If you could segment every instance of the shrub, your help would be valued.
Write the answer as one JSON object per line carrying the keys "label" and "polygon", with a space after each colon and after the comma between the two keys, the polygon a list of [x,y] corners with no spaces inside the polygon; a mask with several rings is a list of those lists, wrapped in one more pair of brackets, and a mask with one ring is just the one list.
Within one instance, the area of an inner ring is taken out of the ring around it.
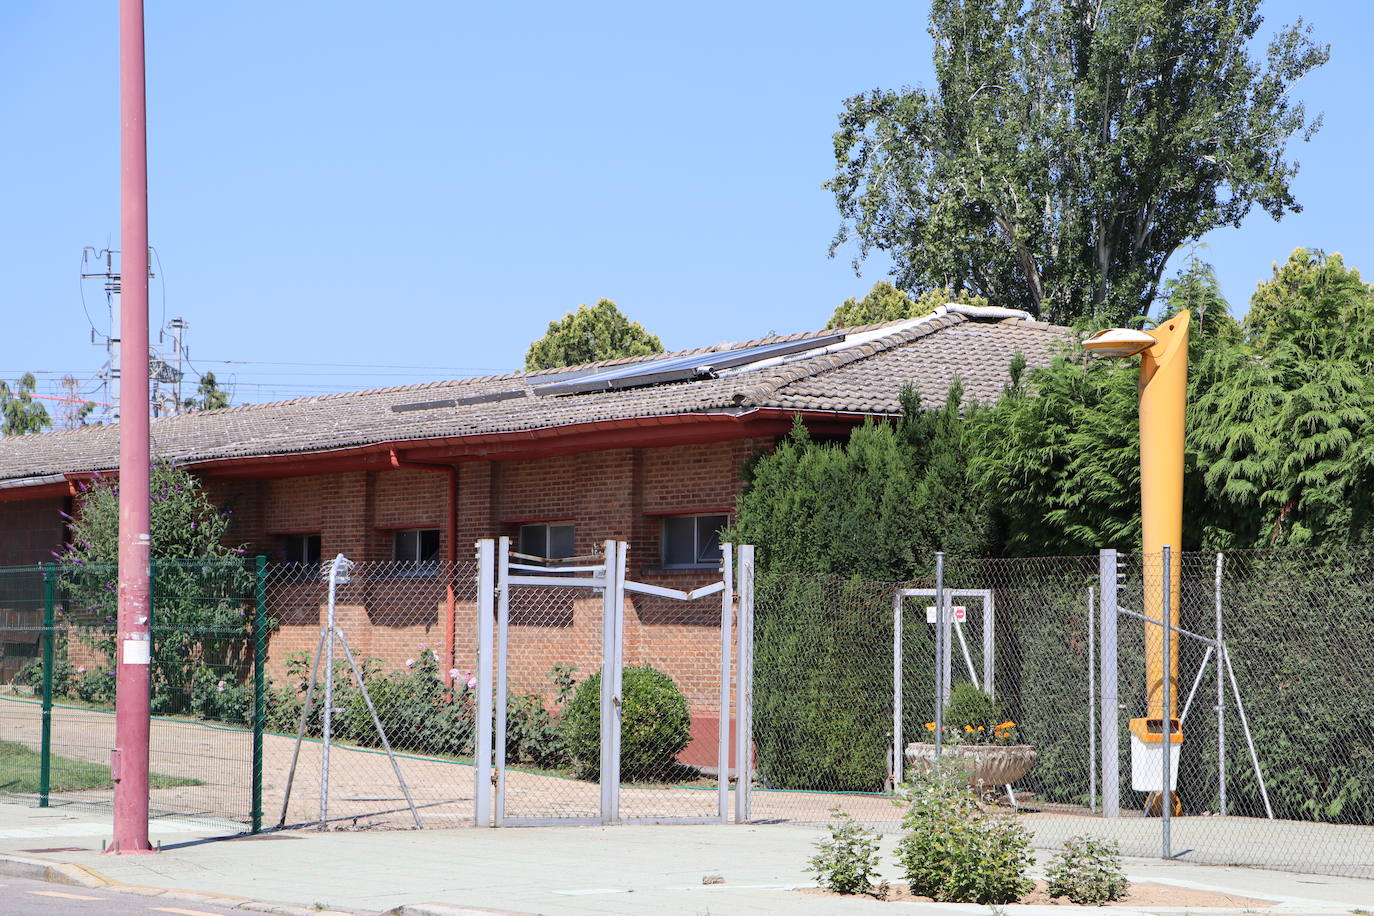
{"label": "shrub", "polygon": [[253,709],[253,684],[242,683],[232,676],[225,678],[212,667],[204,666],[195,670],[191,688],[191,711],[200,717],[235,724],[247,724],[251,722]]}
{"label": "shrub", "polygon": [[999,706],[995,700],[982,690],[970,683],[962,682],[951,687],[949,699],[945,708],[944,725],[960,730],[970,728],[990,731],[1003,720]]}
{"label": "shrub", "polygon": [[[690,716],[686,699],[668,675],[650,666],[623,668],[621,720],[621,778],[626,781],[660,781],[669,778],[677,767],[676,758],[690,740]],[[598,779],[601,741],[600,714],[601,675],[597,672],[578,685],[567,708],[564,725],[568,749],[579,776],[585,779]]]}
{"label": "shrub", "polygon": [[557,768],[567,766],[569,758],[563,718],[559,713],[571,697],[576,685],[573,677],[575,666],[555,665],[549,675],[555,686],[554,710],[550,711],[539,695],[510,696],[507,705],[506,740],[506,755],[509,762],[528,762],[543,768]]}
{"label": "shrub", "polygon": [[1067,897],[1072,903],[1086,905],[1100,905],[1122,899],[1129,889],[1129,882],[1123,873],[1117,843],[1081,836],[1067,840],[1064,849],[1055,856],[1046,872],[1048,893],[1055,897]]}
{"label": "shrub", "polygon": [[809,860],[810,867],[825,888],[839,894],[852,894],[869,891],[877,874],[879,863],[877,835],[863,828],[839,807],[831,810],[832,822],[829,826],[829,839],[818,840],[814,845],[819,852]]}
{"label": "shrub", "polygon": [[998,904],[1013,902],[1034,887],[1024,872],[1034,862],[1028,832],[1006,816],[985,814],[966,784],[965,775],[956,767],[945,767],[908,786],[908,805],[902,821],[906,833],[895,851],[913,893],[927,895],[940,902]]}

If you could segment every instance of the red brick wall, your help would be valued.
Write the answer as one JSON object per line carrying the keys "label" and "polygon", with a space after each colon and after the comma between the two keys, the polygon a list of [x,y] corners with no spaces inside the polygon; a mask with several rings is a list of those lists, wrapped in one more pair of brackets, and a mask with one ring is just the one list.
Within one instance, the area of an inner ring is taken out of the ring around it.
{"label": "red brick wall", "polygon": [[[576,526],[575,549],[582,554],[599,554],[606,539],[629,539],[629,576],[640,581],[686,590],[716,579],[714,570],[669,570],[660,568],[660,531],[664,515],[718,512],[732,507],[741,487],[740,465],[774,443],[770,437],[698,445],[597,451],[538,460],[464,463],[459,466],[459,584],[454,663],[460,671],[475,668],[475,622],[472,544],[478,537],[517,536],[520,522],[569,520]],[[209,483],[206,490],[215,504],[231,511],[230,539],[274,560],[281,558],[282,535],[319,533],[325,559],[341,552],[359,561],[390,561],[393,530],[411,528],[445,528],[448,476],[418,469]],[[686,694],[700,725],[718,712],[720,596],[689,604],[637,596],[626,602],[625,653],[627,664],[650,664],[668,673]],[[579,681],[599,667],[601,639],[600,598],[592,593],[524,589],[512,595],[510,687],[514,691],[551,695],[548,673],[555,663],[577,665]],[[443,581],[400,577],[356,584],[340,593],[338,617],[356,651],[394,669],[441,642],[446,595]],[[274,583],[270,597],[279,625],[269,647],[269,671],[282,678],[288,653],[315,649],[325,593],[318,582]],[[0,565],[41,561],[62,540],[61,500],[0,505]]]}

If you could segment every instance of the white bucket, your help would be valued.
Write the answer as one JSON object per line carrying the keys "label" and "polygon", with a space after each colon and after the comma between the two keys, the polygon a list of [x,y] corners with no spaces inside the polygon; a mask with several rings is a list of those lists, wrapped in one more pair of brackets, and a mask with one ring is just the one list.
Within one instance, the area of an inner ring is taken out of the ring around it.
{"label": "white bucket", "polygon": [[[1137,735],[1131,733],[1131,772],[1132,788],[1137,791],[1148,792],[1163,792],[1163,758],[1164,746],[1163,742],[1143,742]],[[1179,765],[1179,757],[1180,743],[1175,743],[1172,748],[1170,763],[1170,792],[1176,791]]]}

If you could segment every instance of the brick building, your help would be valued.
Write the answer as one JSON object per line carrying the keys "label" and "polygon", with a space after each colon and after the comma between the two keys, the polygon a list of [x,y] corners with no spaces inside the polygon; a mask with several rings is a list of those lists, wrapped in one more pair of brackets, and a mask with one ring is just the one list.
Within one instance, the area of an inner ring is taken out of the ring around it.
{"label": "brick building", "polygon": [[[1048,362],[1070,333],[1009,310],[949,307],[930,316],[863,328],[814,332],[593,365],[296,399],[157,419],[152,424],[153,454],[193,470],[218,506],[233,510],[230,539],[276,561],[317,562],[341,552],[358,561],[468,562],[477,538],[509,535],[521,552],[554,558],[593,553],[606,538],[630,542],[630,576],[641,581],[687,590],[717,577],[715,531],[733,512],[744,462],[772,447],[800,415],[816,435],[842,435],[869,417],[894,417],[903,385],[913,384],[926,404],[940,403],[956,374],[970,400],[994,401],[1008,381],[1008,365],[1019,351],[1032,369]],[[0,567],[45,561],[64,539],[61,511],[75,512],[79,480],[118,469],[118,428],[89,428],[0,439]],[[361,652],[397,665],[421,643],[440,646],[451,639],[452,665],[472,668],[473,616],[462,587],[445,635],[446,601],[441,583],[411,576],[345,607],[342,622]],[[693,670],[719,645],[714,620],[656,616],[654,602],[636,600],[626,615],[627,658],[645,627],[678,627],[672,658],[649,658],[674,676],[697,708],[711,700]],[[548,619],[527,621],[534,632],[516,677],[534,683],[587,637],[572,606]],[[280,624],[269,651],[271,670],[280,672],[287,651],[313,648],[320,607],[302,586],[299,598],[278,595]],[[402,621],[388,609],[387,593],[424,609]]]}

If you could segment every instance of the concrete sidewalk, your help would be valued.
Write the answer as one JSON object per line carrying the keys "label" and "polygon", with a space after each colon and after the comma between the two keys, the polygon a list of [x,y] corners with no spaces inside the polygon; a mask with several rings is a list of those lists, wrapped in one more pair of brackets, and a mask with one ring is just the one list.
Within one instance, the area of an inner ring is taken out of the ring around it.
{"label": "concrete sidewalk", "polygon": [[[13,802],[0,805],[0,860],[0,868],[17,875],[20,859],[68,866],[56,879],[93,875],[92,880],[203,895],[200,900],[223,902],[223,895],[272,904],[373,914],[405,906],[408,913],[423,913],[426,901],[458,907],[552,914],[663,914],[866,913],[883,909],[922,913],[990,913],[987,907],[947,904],[892,904],[791,893],[788,889],[815,884],[805,867],[820,829],[789,826],[653,826],[328,832],[295,831],[212,841],[228,824],[187,818],[158,821],[152,836],[164,846],[157,856],[101,856],[101,842],[109,836],[109,811],[72,805],[41,809]],[[1126,870],[1132,879],[1274,899],[1280,903],[1261,911],[1276,916],[1330,916],[1374,909],[1374,881],[1130,859]],[[1001,907],[1006,914],[1071,913],[1076,907]],[[1100,914],[1168,913],[1170,908],[1090,908]],[[706,875],[720,875],[724,884],[702,885]],[[897,879],[896,868],[886,865],[886,876]],[[1193,914],[1226,912],[1192,909]]]}

